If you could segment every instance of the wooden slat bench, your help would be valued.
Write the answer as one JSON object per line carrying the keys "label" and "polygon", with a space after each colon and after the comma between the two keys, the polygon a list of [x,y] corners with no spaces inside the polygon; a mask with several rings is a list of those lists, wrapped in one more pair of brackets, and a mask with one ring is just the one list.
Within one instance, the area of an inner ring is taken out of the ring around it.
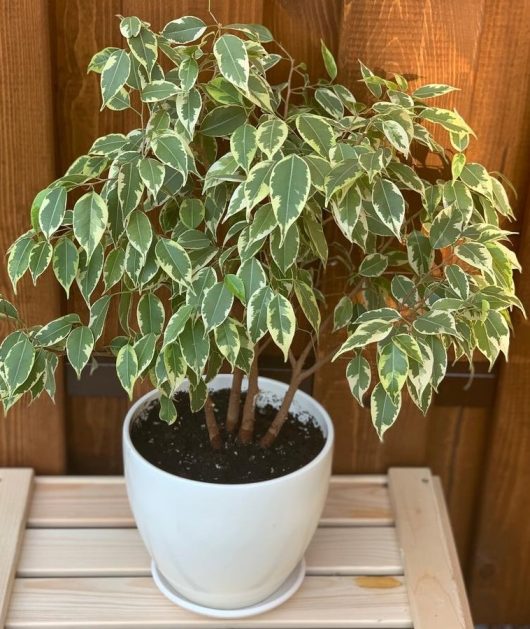
{"label": "wooden slat bench", "polygon": [[333,476],[325,510],[318,530],[307,553],[307,575],[299,591],[286,604],[266,614],[241,621],[209,620],[178,608],[159,593],[150,576],[148,555],[135,528],[122,477],[33,477],[32,470],[0,469],[0,625],[9,629],[70,628],[250,628],[329,629],[364,628],[469,629],[473,626],[439,481],[425,468],[392,469],[387,476]]}

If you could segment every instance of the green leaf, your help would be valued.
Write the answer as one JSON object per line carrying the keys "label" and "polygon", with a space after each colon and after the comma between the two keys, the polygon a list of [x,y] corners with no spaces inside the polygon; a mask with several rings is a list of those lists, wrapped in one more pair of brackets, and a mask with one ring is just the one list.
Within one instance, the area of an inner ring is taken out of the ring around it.
{"label": "green leaf", "polygon": [[451,164],[451,169],[453,181],[459,178],[466,163],[466,157],[464,153],[456,153],[453,157]]}
{"label": "green leaf", "polygon": [[94,54],[88,66],[87,73],[92,71],[100,74],[102,71],[110,55],[114,52],[120,50],[115,47],[107,47],[102,50]]}
{"label": "green leaf", "polygon": [[270,180],[270,194],[272,207],[284,239],[287,231],[300,215],[309,197],[310,185],[310,171],[304,160],[297,155],[293,154],[282,158],[273,168]]}
{"label": "green leaf", "polygon": [[330,150],[335,146],[336,142],[333,129],[326,119],[319,116],[308,114],[300,114],[296,119],[296,126],[301,136],[307,144],[323,157],[328,159]]}
{"label": "green leaf", "polygon": [[350,297],[344,295],[339,301],[335,307],[334,312],[334,323],[333,332],[344,327],[350,323],[353,315],[353,304]]}
{"label": "green leaf", "polygon": [[492,270],[493,262],[491,254],[487,247],[478,242],[469,242],[456,246],[454,250],[454,255],[475,267],[482,270],[488,271]]}
{"label": "green leaf", "polygon": [[10,392],[14,392],[17,388],[25,382],[31,371],[35,358],[35,350],[32,344],[25,335],[21,335],[20,339],[10,348],[7,354],[3,365],[7,383]]}
{"label": "green leaf", "polygon": [[87,304],[89,305],[89,300],[99,281],[103,268],[104,256],[103,247],[99,244],[98,244],[87,264],[85,252],[81,252],[80,261],[80,268],[81,270],[76,278],[78,286]]}
{"label": "green leaf", "polygon": [[206,364],[209,355],[210,347],[210,341],[200,318],[194,321],[188,320],[182,333],[179,338],[179,341],[185,361],[196,374],[200,374],[203,370]]}
{"label": "green leaf", "polygon": [[240,350],[240,341],[238,329],[233,320],[229,318],[222,323],[222,324],[215,328],[215,339],[217,346],[225,359],[233,366],[234,366]]}
{"label": "green leaf", "polygon": [[361,322],[354,331],[342,345],[333,357],[333,361],[340,355],[358,347],[363,347],[371,343],[385,339],[390,333],[393,328],[392,322],[381,319],[375,319],[369,321]]}
{"label": "green leaf", "polygon": [[154,356],[156,345],[157,335],[153,333],[150,333],[139,338],[135,343],[133,347],[138,360],[138,371],[139,375],[146,371],[151,364]]}
{"label": "green leaf", "polygon": [[126,38],[134,37],[138,35],[142,26],[142,22],[139,18],[135,16],[125,17],[120,21],[120,31],[122,35]]}
{"label": "green leaf", "polygon": [[470,292],[469,285],[469,280],[467,274],[457,265],[452,264],[445,267],[445,275],[450,286],[457,296],[465,300],[469,297]]}
{"label": "green leaf", "polygon": [[180,88],[185,91],[189,91],[194,85],[198,77],[199,71],[199,67],[196,60],[191,57],[186,57],[181,63],[178,71],[180,82]]}
{"label": "green leaf", "polygon": [[164,80],[155,80],[145,85],[141,91],[141,99],[143,102],[150,103],[166,100],[178,93],[179,89],[174,83]]}
{"label": "green leaf", "polygon": [[373,188],[372,201],[375,212],[382,222],[387,225],[397,238],[401,241],[401,229],[405,214],[405,205],[403,197],[400,191],[394,183],[388,180],[380,178],[376,180]]}
{"label": "green leaf", "polygon": [[173,399],[165,395],[161,394],[159,399],[160,403],[159,418],[163,421],[170,425],[174,424],[178,418],[178,414]]}
{"label": "green leaf", "polygon": [[449,334],[454,336],[458,336],[453,315],[443,311],[433,310],[419,317],[414,321],[413,326],[416,331],[422,334],[430,335]]}
{"label": "green leaf", "polygon": [[271,173],[275,165],[274,161],[266,161],[255,164],[250,171],[244,186],[244,194],[248,212],[269,194],[269,186]]}
{"label": "green leaf", "polygon": [[181,44],[188,43],[194,41],[203,35],[206,29],[206,24],[199,18],[192,16],[184,16],[180,18],[169,22],[162,31],[162,35],[171,41]]}
{"label": "green leaf", "polygon": [[205,213],[205,208],[203,203],[200,199],[186,198],[181,203],[179,211],[180,219],[188,229],[193,229],[199,226],[204,219]]}
{"label": "green leaf", "polygon": [[267,308],[267,327],[274,342],[282,351],[284,355],[284,359],[287,360],[289,349],[293,340],[296,327],[296,317],[291,303],[281,294],[276,294],[269,302]]}
{"label": "green leaf", "polygon": [[427,84],[415,90],[412,94],[413,98],[422,99],[427,99],[447,94],[454,91],[458,89],[458,88],[443,84]]}
{"label": "green leaf", "polygon": [[153,234],[150,221],[146,214],[141,210],[133,210],[129,217],[126,228],[127,235],[132,246],[144,257],[146,256],[153,238]]}
{"label": "green leaf", "polygon": [[110,99],[106,104],[107,108],[113,111],[122,111],[130,108],[130,98],[129,94],[125,88],[120,88],[117,94]]}
{"label": "green leaf", "polygon": [[172,389],[174,389],[185,379],[187,367],[183,357],[179,344],[168,344],[163,351],[163,358],[167,377]]}
{"label": "green leaf", "polygon": [[411,138],[403,126],[394,120],[383,120],[382,126],[385,136],[391,145],[406,156],[409,154]]}
{"label": "green leaf", "polygon": [[61,226],[66,208],[67,194],[65,188],[59,186],[48,191],[40,206],[39,215],[39,226],[48,240],[52,234]]}
{"label": "green leaf", "polygon": [[48,324],[44,326],[35,334],[34,341],[37,345],[44,347],[54,346],[64,340],[68,335],[73,325],[80,322],[78,314],[68,314],[48,323]]}
{"label": "green leaf", "polygon": [[403,305],[411,308],[415,306],[419,299],[418,291],[414,282],[409,278],[403,275],[396,275],[392,278],[391,289],[392,294],[397,301],[402,303]]}
{"label": "green leaf", "polygon": [[197,89],[193,88],[190,91],[179,93],[176,98],[176,108],[178,117],[190,137],[192,136],[197,122],[199,118],[202,106],[202,98],[200,93]]}
{"label": "green leaf", "polygon": [[29,267],[31,251],[35,245],[32,234],[28,233],[18,239],[10,249],[8,259],[8,272],[15,294],[17,284]]}
{"label": "green leaf", "polygon": [[173,132],[166,132],[154,138],[152,142],[152,149],[154,153],[159,160],[181,173],[186,177],[188,170],[188,158],[185,143],[181,136]]}
{"label": "green leaf", "polygon": [[136,163],[126,163],[121,166],[117,179],[117,189],[121,210],[121,218],[124,219],[138,206],[142,197],[144,186],[138,167]]}
{"label": "green leaf", "polygon": [[158,335],[162,333],[165,317],[165,312],[161,301],[154,293],[145,293],[139,300],[137,308],[137,319],[140,331],[144,335],[151,333]]}
{"label": "green leaf", "polygon": [[100,155],[110,157],[115,157],[116,155],[123,147],[127,143],[127,139],[125,135],[120,133],[113,133],[101,137],[95,140],[89,151],[90,154],[95,155]]}
{"label": "green leaf", "polygon": [[407,237],[407,254],[409,263],[413,270],[419,275],[424,275],[429,271],[434,261],[434,252],[428,237],[423,234],[419,231],[411,231]]}
{"label": "green leaf", "polygon": [[244,108],[236,105],[227,105],[217,107],[211,110],[204,118],[201,125],[200,130],[202,134],[211,137],[227,136],[234,132],[239,127],[246,122],[247,117]]}
{"label": "green leaf", "polygon": [[275,229],[270,238],[269,242],[271,255],[278,268],[284,273],[294,264],[297,259],[299,250],[300,242],[299,231],[297,225],[293,224],[287,231],[283,243],[280,228]]}
{"label": "green leaf", "polygon": [[103,106],[107,105],[110,100],[117,94],[127,81],[130,71],[131,65],[128,52],[121,50],[114,50],[108,57],[102,70],[101,77],[101,87]]}
{"label": "green leaf", "polygon": [[190,259],[184,248],[177,243],[169,239],[164,238],[160,238],[157,243],[155,248],[156,258],[161,267],[168,276],[176,282],[189,284],[191,281],[192,268]]}
{"label": "green leaf", "polygon": [[218,103],[228,105],[234,104],[239,105],[243,103],[241,93],[230,83],[220,76],[219,75],[204,85],[206,91],[212,100]]}
{"label": "green leaf", "polygon": [[447,130],[453,132],[460,132],[464,131],[473,134],[472,130],[457,112],[441,108],[429,107],[420,112],[419,117],[432,122],[439,124]]}
{"label": "green leaf", "polygon": [[125,252],[120,246],[109,253],[105,261],[103,271],[103,277],[105,285],[105,290],[107,291],[122,279],[125,268]]}
{"label": "green leaf", "polygon": [[163,346],[165,346],[170,343],[176,341],[181,333],[184,329],[185,325],[195,310],[195,307],[191,305],[186,304],[181,306],[171,317],[168,322],[164,333]]}
{"label": "green leaf", "polygon": [[243,282],[237,275],[231,274],[226,274],[224,277],[224,282],[227,288],[231,293],[235,297],[245,304],[245,286]]}
{"label": "green leaf", "polygon": [[107,204],[100,195],[95,192],[90,192],[83,195],[75,204],[73,214],[73,228],[74,234],[80,245],[86,252],[88,257],[90,258],[104,234],[108,220],[108,211]]}
{"label": "green leaf", "polygon": [[233,294],[229,291],[224,282],[219,282],[207,290],[202,301],[201,310],[202,317],[206,327],[206,331],[212,330],[225,321],[233,305]]}
{"label": "green leaf", "polygon": [[391,427],[396,420],[401,407],[401,395],[396,398],[390,395],[379,382],[372,391],[371,400],[371,415],[373,424],[376,429],[380,439],[382,440],[383,436],[387,429]]}
{"label": "green leaf", "polygon": [[388,257],[379,253],[374,253],[366,256],[361,263],[358,270],[359,274],[366,277],[377,277],[383,274],[388,265]]}
{"label": "green leaf", "polygon": [[37,279],[47,268],[52,258],[53,249],[51,244],[46,241],[42,241],[35,244],[31,251],[30,256],[29,267],[32,277],[34,285]]}
{"label": "green leaf", "polygon": [[270,159],[281,149],[288,135],[288,126],[283,120],[277,119],[273,119],[271,120],[267,120],[258,127],[256,138],[258,148]]}
{"label": "green leaf", "polygon": [[92,332],[95,341],[97,341],[101,336],[103,332],[105,321],[112,296],[110,295],[103,295],[91,305],[90,310],[89,328]]}
{"label": "green leaf", "polygon": [[371,380],[371,370],[369,362],[359,352],[348,364],[346,370],[346,377],[352,394],[361,406],[363,406],[363,399],[370,386]]}
{"label": "green leaf", "polygon": [[250,338],[254,344],[258,342],[264,335],[267,331],[267,325],[268,307],[274,296],[274,294],[268,286],[263,286],[253,293],[248,302],[247,315],[247,326]]}
{"label": "green leaf", "polygon": [[337,119],[344,117],[344,105],[338,96],[331,90],[327,88],[317,88],[314,95],[316,100],[323,109],[330,115]]}
{"label": "green leaf", "polygon": [[94,347],[94,339],[91,328],[84,326],[77,327],[69,334],[66,345],[66,349],[68,361],[75,371],[78,378],[80,378],[82,370],[88,362]]}
{"label": "green leaf", "polygon": [[157,43],[156,37],[149,29],[142,27],[138,35],[128,39],[128,44],[131,51],[140,64],[146,68],[149,76],[156,62],[158,54]]}
{"label": "green leaf", "polygon": [[142,158],[139,163],[139,172],[143,182],[153,197],[156,197],[164,181],[165,173],[165,166],[158,161],[152,158]]}
{"label": "green leaf", "polygon": [[241,39],[231,34],[224,34],[215,42],[214,49],[214,54],[218,64],[219,70],[226,80],[246,92],[249,78],[249,61],[246,47]]}
{"label": "green leaf", "polygon": [[230,142],[231,152],[239,166],[248,172],[257,151],[257,143],[256,139],[257,133],[255,128],[249,124],[245,124],[235,130],[231,136]]}
{"label": "green leaf", "polygon": [[462,230],[462,213],[454,206],[449,206],[439,211],[432,223],[429,234],[429,239],[433,248],[438,249],[454,244],[461,234]]}
{"label": "green leaf", "polygon": [[322,39],[320,40],[321,46],[321,52],[324,63],[324,65],[329,76],[333,80],[337,77],[337,66],[334,58],[332,54]]}
{"label": "green leaf", "polygon": [[493,193],[492,182],[491,178],[488,172],[481,164],[475,163],[469,163],[464,166],[460,175],[460,180],[466,184],[471,189],[480,194],[491,197]]}
{"label": "green leaf", "polygon": [[5,318],[17,321],[19,320],[19,315],[16,307],[7,300],[0,297],[0,319]]}
{"label": "green leaf", "polygon": [[241,265],[237,272],[237,276],[241,279],[244,287],[244,292],[247,303],[255,293],[266,285],[266,275],[260,262],[254,258],[250,258]]}
{"label": "green leaf", "polygon": [[116,371],[119,379],[122,386],[128,394],[130,399],[132,399],[133,389],[138,376],[138,362],[136,354],[132,346],[127,344],[121,347],[117,355],[116,362]]}
{"label": "green leaf", "polygon": [[269,29],[261,24],[245,24],[235,23],[226,26],[225,28],[232,30],[236,30],[244,32],[246,34],[253,40],[259,41],[263,43],[271,42],[273,41],[273,37]]}
{"label": "green leaf", "polygon": [[407,188],[419,193],[422,197],[425,193],[425,187],[423,182],[414,169],[406,164],[399,162],[393,162],[387,166],[387,170],[398,179],[400,183],[404,184]]}
{"label": "green leaf", "polygon": [[305,316],[310,324],[318,334],[321,318],[320,312],[314,291],[311,286],[301,281],[295,281],[294,286],[295,294]]}
{"label": "green leaf", "polygon": [[377,366],[381,384],[390,395],[394,398],[397,396],[405,384],[407,378],[409,363],[407,354],[399,345],[390,340],[381,347],[377,359]]}

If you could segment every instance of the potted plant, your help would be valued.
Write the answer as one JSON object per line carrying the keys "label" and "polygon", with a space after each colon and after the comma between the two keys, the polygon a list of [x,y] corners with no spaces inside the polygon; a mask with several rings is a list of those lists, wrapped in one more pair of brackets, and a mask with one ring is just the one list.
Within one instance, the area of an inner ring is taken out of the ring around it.
{"label": "potted plant", "polygon": [[[127,134],[113,133],[100,138],[63,175],[38,194],[31,208],[31,227],[9,249],[8,271],[14,287],[28,270],[34,281],[50,266],[67,295],[75,282],[86,303],[87,313],[70,313],[44,325],[26,327],[11,303],[2,297],[0,310],[16,327],[0,344],[0,393],[5,412],[28,392],[31,399],[54,392],[54,375],[60,356],[65,354],[78,375],[98,354],[114,354],[118,379],[131,397],[136,381],[147,377],[155,388],[131,407],[124,424],[124,458],[128,492],[138,528],[153,559],[153,573],[163,592],[191,608],[211,614],[240,616],[279,603],[297,588],[303,573],[303,555],[317,525],[327,491],[334,431],[326,410],[299,389],[302,382],[331,360],[345,360],[345,376],[360,405],[369,397],[373,423],[381,439],[396,419],[405,393],[425,414],[450,360],[471,359],[478,349],[492,364],[501,352],[507,356],[512,306],[522,307],[514,292],[513,270],[520,268],[503,225],[513,214],[500,177],[465,159],[471,129],[457,112],[431,105],[432,100],[453,90],[448,85],[430,84],[411,90],[404,77],[380,78],[360,64],[371,105],[360,103],[337,79],[336,61],[323,43],[322,54],[329,78],[312,83],[304,70],[261,24],[208,25],[189,15],[169,22],[158,34],[137,17],[120,18],[125,48],[106,48],[92,58],[88,69],[101,75],[102,108],[132,111],[139,124]],[[270,342],[276,345],[293,370],[289,385],[259,378],[259,355]],[[335,308],[321,291],[324,271],[332,263],[342,276]],[[103,335],[108,310],[117,311],[122,334],[104,342]],[[437,125],[448,131],[452,154],[441,147],[430,132]],[[286,80],[276,85],[268,77],[276,65]],[[426,154],[439,158],[435,171],[424,168]],[[330,350],[318,351],[318,340],[325,332]],[[297,330],[301,344],[292,345]]]}

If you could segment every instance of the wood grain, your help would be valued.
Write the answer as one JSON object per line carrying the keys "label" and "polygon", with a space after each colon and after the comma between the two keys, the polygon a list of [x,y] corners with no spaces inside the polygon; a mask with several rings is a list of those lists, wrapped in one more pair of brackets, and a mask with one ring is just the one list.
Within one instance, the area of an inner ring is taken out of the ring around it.
{"label": "wood grain", "polygon": [[[34,496],[28,518],[28,527],[99,527],[103,528],[116,527],[134,527],[134,522],[127,498],[123,477],[49,477],[36,478]],[[387,486],[379,484],[347,482],[333,478],[321,522],[321,526],[350,525],[363,526],[369,524],[384,526],[392,524],[393,520]]]}
{"label": "wood grain", "polygon": [[411,627],[405,588],[402,583],[392,588],[361,587],[350,577],[306,577],[298,592],[287,603],[272,611],[250,619],[224,621],[204,618],[175,606],[160,593],[150,577],[111,578],[17,579],[13,593],[6,629],[35,629],[46,626],[66,628],[82,627],[86,629],[135,628],[172,628],[207,627],[211,629],[225,629],[239,627],[256,628],[309,629],[315,627],[326,627],[326,629]]}
{"label": "wood grain", "polygon": [[0,470],[0,626],[4,626],[6,618],[15,577],[16,569],[26,522],[26,516],[29,504],[33,474],[31,469],[5,470]]}
{"label": "wood grain", "polygon": [[[150,557],[136,529],[104,529],[82,528],[60,529],[28,529],[25,534],[24,543],[17,570],[17,577],[40,577],[133,576],[148,576],[150,572]],[[403,570],[394,527],[329,527],[318,529],[306,554],[307,573],[311,575],[333,574],[338,575],[401,575]]]}
{"label": "wood grain", "polygon": [[[2,220],[0,226],[0,255],[4,255],[9,245],[29,227],[29,209],[36,193],[55,177],[54,156],[52,82],[49,44],[48,3],[44,0],[22,0],[2,3],[3,19],[0,28],[0,53],[3,61],[0,66],[0,195],[2,202]],[[21,404],[0,419],[0,466],[31,466],[43,473],[57,473],[65,471],[62,371],[59,369],[56,405],[45,396],[32,405]],[[61,314],[61,296],[58,287],[48,271],[35,289],[28,276],[19,283],[16,303],[23,318],[28,324],[45,323]],[[0,266],[0,292],[13,300],[13,294],[4,262]],[[0,338],[4,338],[11,330],[1,322]]]}
{"label": "wood grain", "polygon": [[451,538],[447,536],[448,522],[446,514],[442,512],[443,502],[439,504],[430,472],[427,468],[409,469],[394,468],[389,471],[389,487],[391,500],[395,513],[398,542],[402,551],[411,614],[415,629],[474,629],[456,555]]}

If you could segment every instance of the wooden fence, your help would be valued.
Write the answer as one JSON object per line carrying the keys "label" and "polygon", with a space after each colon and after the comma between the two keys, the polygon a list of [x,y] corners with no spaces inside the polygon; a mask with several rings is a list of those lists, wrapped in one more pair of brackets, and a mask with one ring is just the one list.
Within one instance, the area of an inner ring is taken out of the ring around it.
{"label": "wooden fence", "polygon": [[[498,0],[213,0],[213,9],[221,22],[264,22],[298,59],[305,59],[313,75],[321,74],[320,37],[337,55],[341,80],[354,89],[359,76],[357,60],[386,73],[398,72],[423,81],[454,84],[464,89],[444,99],[445,106],[455,106],[476,131],[480,141],[471,147],[471,157],[507,174],[518,192],[519,250],[523,265],[530,266],[530,207],[525,216],[530,152],[530,1]],[[425,420],[410,406],[403,409],[399,427],[391,431],[382,446],[377,440],[366,412],[352,403],[341,373],[333,366],[315,377],[314,393],[332,413],[337,429],[336,472],[364,473],[385,471],[390,465],[427,465],[441,475],[477,621],[530,623],[530,509],[527,495],[530,481],[530,327],[518,317],[510,363],[499,367],[496,378],[486,380],[485,405],[459,394],[443,398]],[[120,114],[99,113],[99,89],[96,77],[85,73],[91,54],[105,46],[122,44],[115,14],[137,15],[157,28],[183,14],[207,15],[207,0],[2,0],[0,87],[1,196],[0,251],[26,228],[28,209],[35,192],[58,174],[99,135],[128,128],[128,119]],[[61,383],[55,406],[46,401],[12,411],[0,424],[0,465],[31,465],[39,472],[120,473],[120,425],[127,403],[123,398],[72,396]],[[36,289],[25,280],[16,301],[29,321],[46,320],[81,302],[75,297],[68,306],[48,277]],[[530,284],[519,281],[519,294],[530,307]],[[9,294],[5,265],[0,266],[1,288]]]}

